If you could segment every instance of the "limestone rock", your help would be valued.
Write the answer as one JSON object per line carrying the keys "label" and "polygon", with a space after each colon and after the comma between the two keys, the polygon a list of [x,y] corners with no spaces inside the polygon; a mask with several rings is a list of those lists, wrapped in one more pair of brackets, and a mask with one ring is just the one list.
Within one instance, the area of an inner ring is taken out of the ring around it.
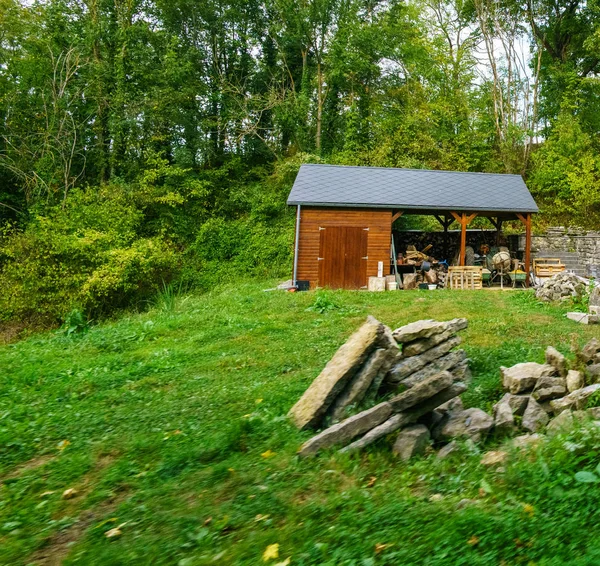
{"label": "limestone rock", "polygon": [[526,409],[522,419],[522,427],[526,430],[533,433],[537,432],[545,427],[549,420],[548,414],[546,412],[534,398],[530,398]]}
{"label": "limestone rock", "polygon": [[449,439],[461,437],[468,437],[478,443],[488,432],[492,427],[494,423],[493,418],[482,410],[477,408],[470,408],[458,413],[452,414],[446,424],[442,429],[441,433],[444,438]]}
{"label": "limestone rock", "polygon": [[399,434],[395,442],[392,450],[394,454],[400,457],[403,461],[407,461],[415,456],[423,454],[430,441],[430,433],[426,426],[422,425],[412,425],[402,430]]}
{"label": "limestone rock", "polygon": [[391,349],[392,351],[396,351],[399,356],[400,353],[400,349],[398,344],[395,340],[393,336],[392,330],[387,326],[383,324],[383,330],[377,344],[378,347],[386,349]]}
{"label": "limestone rock", "polygon": [[551,407],[555,414],[558,414],[566,410],[581,409],[585,409],[588,398],[593,394],[600,389],[600,384],[594,384],[574,391],[563,398],[554,400],[550,402]]}
{"label": "limestone rock", "polygon": [[370,405],[374,401],[390,368],[396,361],[399,354],[399,350],[395,350],[390,348],[391,349],[386,350],[387,356],[385,360],[370,385],[364,397],[364,404]]}
{"label": "limestone rock", "polygon": [[590,377],[591,381],[595,382],[599,381],[600,377],[600,363],[596,363],[589,365],[586,367],[586,371]]}
{"label": "limestone rock", "polygon": [[328,448],[335,445],[347,443],[355,437],[361,435],[377,426],[388,419],[392,412],[392,408],[386,401],[370,409],[364,411],[326,429],[303,444],[299,451],[299,456],[311,456],[315,454],[320,450]]}
{"label": "limestone rock", "polygon": [[413,416],[406,413],[399,413],[394,415],[393,415],[384,422],[375,427],[370,430],[362,437],[340,450],[341,453],[345,453],[357,451],[371,444],[380,438],[384,437],[413,422],[416,420]]}
{"label": "limestone rock", "polygon": [[312,383],[297,403],[293,406],[288,415],[299,429],[304,429],[318,426],[326,412],[337,396],[344,388],[374,348],[383,331],[383,325],[372,317],[368,317],[367,322],[342,345],[327,364],[321,373]]}
{"label": "limestone rock", "polygon": [[457,335],[418,356],[414,356],[409,358],[404,358],[394,365],[390,371],[390,380],[396,382],[401,381],[422,368],[431,362],[441,357],[460,344],[461,340]]}
{"label": "limestone rock", "polygon": [[583,387],[584,383],[583,376],[581,372],[576,370],[569,370],[566,377],[566,383],[567,391],[570,393]]}
{"label": "limestone rock", "polygon": [[365,395],[369,387],[389,355],[388,351],[382,348],[378,348],[369,357],[365,363],[351,380],[346,387],[334,401],[330,409],[331,419],[336,422],[345,416],[346,409],[351,405],[355,405],[361,401]]}
{"label": "limestone rock", "polygon": [[505,463],[508,457],[508,453],[504,451],[489,451],[484,454],[480,461],[481,465],[488,467],[499,466]]}
{"label": "limestone rock", "polygon": [[588,415],[583,411],[564,411],[552,419],[547,426],[547,434],[555,434],[567,432],[572,428],[575,422],[583,422]]}
{"label": "limestone rock", "polygon": [[510,399],[505,396],[501,401],[494,406],[494,427],[497,432],[501,434],[507,434],[513,432],[515,428],[515,422],[512,408],[510,404]]}
{"label": "limestone rock", "polygon": [[592,338],[582,349],[578,356],[580,360],[584,363],[589,363],[593,359],[596,354],[600,352],[600,342],[597,338]]}
{"label": "limestone rock", "polygon": [[526,362],[517,364],[509,368],[502,367],[501,370],[503,381],[503,385],[511,394],[516,394],[533,389],[538,381],[541,377],[550,377],[556,375],[556,369],[552,366],[545,364],[540,364],[533,362]]}
{"label": "limestone rock", "polygon": [[562,377],[566,377],[567,373],[567,362],[566,357],[552,346],[548,346],[545,352],[545,359],[547,364],[552,366],[556,369],[558,374]]}
{"label": "limestone rock", "polygon": [[444,323],[444,331],[438,334],[434,334],[433,336],[414,341],[404,345],[403,352],[404,357],[409,357],[419,355],[445,341],[450,339],[455,333],[467,327],[468,323],[467,319],[462,318],[458,318]]}
{"label": "limestone rock", "polygon": [[408,324],[393,331],[394,338],[397,342],[402,344],[414,341],[420,339],[428,338],[436,334],[444,332],[446,328],[445,323],[429,319],[430,320],[421,320]]}
{"label": "limestone rock", "polygon": [[[399,383],[404,387],[409,388],[413,386],[434,374],[447,370],[454,374],[454,368],[466,360],[466,354],[464,350],[456,350],[445,355],[432,362],[403,380]],[[388,378],[389,379],[391,374],[389,373]],[[463,381],[457,378],[458,381]]]}
{"label": "limestone rock", "polygon": [[586,411],[587,415],[594,420],[600,420],[600,407],[594,407],[586,409]]}
{"label": "limestone rock", "polygon": [[458,452],[458,443],[453,440],[447,444],[438,451],[437,456],[440,459],[444,459],[454,453]]}
{"label": "limestone rock", "polygon": [[498,404],[505,402],[509,403],[513,415],[522,416],[527,406],[529,399],[529,394],[515,395],[506,393],[499,402]]}
{"label": "limestone rock", "polygon": [[531,434],[527,434],[516,437],[512,440],[510,444],[515,448],[519,450],[525,450],[536,447],[544,441],[544,436],[540,434],[535,433]]}
{"label": "limestone rock", "polygon": [[461,381],[469,384],[472,380],[472,376],[471,371],[469,367],[469,359],[464,359],[464,360],[452,368],[452,372],[455,377],[457,381]]}
{"label": "limestone rock", "polygon": [[389,402],[395,412],[400,412],[412,407],[425,400],[432,397],[444,389],[448,388],[454,381],[453,375],[446,371],[439,373],[428,378],[393,398]]}
{"label": "limestone rock", "polygon": [[460,397],[456,397],[445,403],[439,406],[436,410],[442,413],[451,413],[463,411],[464,409],[463,401]]}
{"label": "limestone rock", "polygon": [[563,396],[567,393],[565,380],[563,378],[549,377],[542,377],[537,382],[533,393],[532,394],[533,398],[540,402],[549,401],[549,400],[559,398]]}
{"label": "limestone rock", "polygon": [[393,432],[406,425],[416,422],[418,419],[431,412],[440,405],[464,393],[467,389],[465,383],[454,383],[454,384],[420,404],[411,408],[404,412],[395,414],[386,421],[370,430],[361,438],[355,441],[344,448],[340,452],[350,452],[358,450],[367,446],[382,437]]}

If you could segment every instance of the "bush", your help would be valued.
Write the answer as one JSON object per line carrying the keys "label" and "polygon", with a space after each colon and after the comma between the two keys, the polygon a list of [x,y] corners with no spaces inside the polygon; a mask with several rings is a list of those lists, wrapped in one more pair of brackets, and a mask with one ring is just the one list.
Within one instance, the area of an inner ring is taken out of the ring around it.
{"label": "bush", "polygon": [[0,287],[3,291],[0,301],[0,316],[4,319],[35,319],[52,324],[62,319],[69,312],[77,308],[94,318],[104,316],[117,309],[147,300],[156,292],[161,282],[171,280],[178,271],[178,259],[168,240],[163,238],[138,236],[144,217],[119,187],[106,187],[101,189],[73,192],[63,208],[51,208],[45,214],[36,216],[20,231],[8,232],[0,242]]}

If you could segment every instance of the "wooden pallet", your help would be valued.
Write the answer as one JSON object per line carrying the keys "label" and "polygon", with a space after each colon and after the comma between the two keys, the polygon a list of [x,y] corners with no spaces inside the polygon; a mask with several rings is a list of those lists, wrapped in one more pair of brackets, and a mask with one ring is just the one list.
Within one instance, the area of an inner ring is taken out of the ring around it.
{"label": "wooden pallet", "polygon": [[482,289],[482,274],[483,268],[480,266],[450,266],[448,270],[447,286],[451,289]]}
{"label": "wooden pallet", "polygon": [[564,271],[566,267],[559,258],[538,258],[533,260],[533,266],[534,272],[536,277],[551,277],[556,274]]}

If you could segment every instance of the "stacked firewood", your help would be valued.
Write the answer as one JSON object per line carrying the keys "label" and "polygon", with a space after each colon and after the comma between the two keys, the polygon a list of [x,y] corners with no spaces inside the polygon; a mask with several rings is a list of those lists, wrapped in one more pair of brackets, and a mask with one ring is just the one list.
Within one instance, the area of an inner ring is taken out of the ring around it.
{"label": "stacked firewood", "polygon": [[341,347],[291,410],[289,416],[299,429],[325,429],[300,447],[300,456],[312,456],[320,450],[336,446],[343,452],[358,450],[391,433],[399,431],[397,452],[410,453],[429,440],[429,431],[425,423],[439,424],[434,417],[440,413],[436,410],[463,393],[470,375],[465,351],[455,349],[460,343],[457,332],[467,327],[467,319],[456,319],[446,322],[424,320],[409,324],[393,331],[370,316],[364,325]]}

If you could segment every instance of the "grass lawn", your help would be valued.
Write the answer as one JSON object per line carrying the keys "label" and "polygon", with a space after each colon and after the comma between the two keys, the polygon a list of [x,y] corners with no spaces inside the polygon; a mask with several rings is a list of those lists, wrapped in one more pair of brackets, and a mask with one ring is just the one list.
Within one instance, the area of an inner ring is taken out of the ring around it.
{"label": "grass lawn", "polygon": [[[406,465],[393,459],[387,438],[360,454],[341,456],[332,451],[312,460],[299,460],[294,452],[310,434],[296,431],[284,416],[335,351],[370,313],[392,327],[423,318],[448,319],[465,315],[470,329],[461,333],[475,376],[464,401],[488,410],[500,394],[499,366],[525,361],[542,361],[545,347],[552,344],[565,353],[599,331],[564,319],[565,308],[538,304],[528,292],[405,292],[376,294],[344,292],[320,294],[319,304],[338,308],[307,310],[316,300],[316,293],[262,292],[274,282],[262,282],[181,299],[174,309],[160,309],[98,326],[78,337],[49,332],[0,349],[0,564],[176,564],[182,566],[206,564],[276,564],[290,558],[291,565],[529,565],[600,564],[600,484],[575,482],[575,472],[596,469],[600,436],[584,428],[550,441],[526,457],[512,457],[502,474],[480,466],[480,455],[465,445],[458,457],[440,461],[430,456]],[[280,557],[263,563],[263,551],[278,543]],[[478,502],[462,508],[456,504],[467,497]],[[104,534],[115,527],[122,535],[109,539]],[[72,499],[61,498],[68,488],[76,490]],[[491,437],[485,450],[501,442]],[[440,501],[429,501],[433,494],[442,494]]]}

